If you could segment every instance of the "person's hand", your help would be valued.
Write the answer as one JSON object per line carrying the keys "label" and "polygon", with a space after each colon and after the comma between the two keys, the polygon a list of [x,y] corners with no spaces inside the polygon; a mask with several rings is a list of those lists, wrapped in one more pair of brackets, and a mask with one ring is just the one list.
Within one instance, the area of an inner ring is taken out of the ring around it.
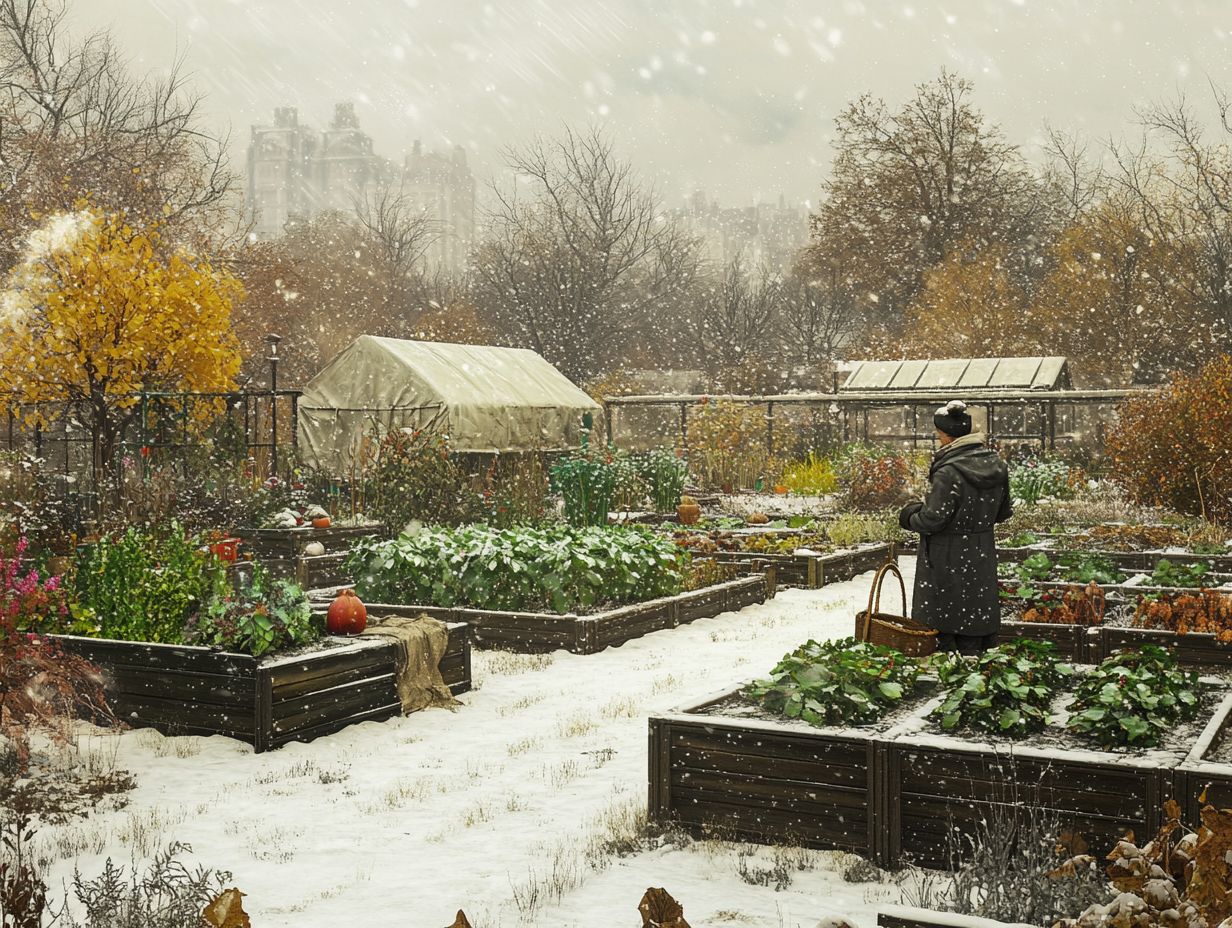
{"label": "person's hand", "polygon": [[909,523],[909,519],[923,508],[923,503],[919,501],[914,501],[904,506],[899,513],[899,523],[901,528],[905,530],[911,530]]}

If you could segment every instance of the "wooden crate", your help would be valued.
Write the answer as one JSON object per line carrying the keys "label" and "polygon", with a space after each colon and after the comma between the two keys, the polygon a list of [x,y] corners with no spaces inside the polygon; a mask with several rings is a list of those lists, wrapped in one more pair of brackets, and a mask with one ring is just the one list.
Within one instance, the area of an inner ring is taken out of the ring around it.
{"label": "wooden crate", "polygon": [[[427,614],[443,620],[464,622],[470,626],[474,643],[479,647],[536,653],[564,650],[580,654],[591,654],[650,633],[764,602],[775,594],[773,571],[740,578],[695,591],[604,611],[585,616],[434,607],[409,604],[368,603],[369,616]],[[324,609],[326,604],[319,603],[313,608]]]}
{"label": "wooden crate", "polygon": [[[52,636],[65,650],[89,660],[102,670],[107,699],[121,722],[134,727],[153,727],[168,734],[223,735],[249,743],[260,753],[293,741],[309,741],[360,721],[388,719],[401,713],[394,682],[394,644],[377,638],[363,639],[290,657],[262,659],[200,647],[128,642],[70,636]],[[469,633],[464,623],[449,627],[449,645],[439,668],[455,696],[471,689]]]}
{"label": "wooden crate", "polygon": [[758,841],[798,842],[811,847],[842,849],[876,860],[881,836],[876,819],[876,742],[868,737],[832,735],[766,722],[690,714],[704,711],[714,699],[681,713],[656,717],[649,721],[649,815],[653,822],[678,824],[697,836],[709,831],[718,835]]}

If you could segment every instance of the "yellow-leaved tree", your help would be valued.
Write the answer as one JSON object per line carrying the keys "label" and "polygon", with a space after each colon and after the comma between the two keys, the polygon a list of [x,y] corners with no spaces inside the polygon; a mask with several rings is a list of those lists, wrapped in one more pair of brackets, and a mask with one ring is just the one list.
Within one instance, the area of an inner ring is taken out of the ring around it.
{"label": "yellow-leaved tree", "polygon": [[1025,295],[1011,277],[1009,249],[999,246],[987,246],[979,250],[956,248],[939,264],[925,273],[922,287],[908,309],[904,350],[910,356],[932,358],[973,358],[1033,354],[1033,339],[1028,322]]}
{"label": "yellow-leaved tree", "polygon": [[232,306],[243,297],[242,287],[229,273],[163,239],[158,224],[130,225],[122,213],[102,213],[83,204],[76,212],[53,215],[29,237],[23,257],[9,274],[0,298],[0,402],[20,407],[24,418],[42,418],[39,404],[74,402],[84,405],[93,436],[95,476],[112,476],[120,437],[140,408],[139,391],[216,392],[232,390],[242,357],[231,326]]}

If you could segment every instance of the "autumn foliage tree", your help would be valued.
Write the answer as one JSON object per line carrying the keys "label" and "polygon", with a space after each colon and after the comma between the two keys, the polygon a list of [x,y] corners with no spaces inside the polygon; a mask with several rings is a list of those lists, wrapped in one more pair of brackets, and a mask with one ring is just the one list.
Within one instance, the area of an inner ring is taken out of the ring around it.
{"label": "autumn foliage tree", "polygon": [[29,240],[24,258],[10,273],[0,300],[0,389],[23,413],[37,418],[40,404],[75,402],[85,407],[93,438],[96,475],[109,476],[113,471],[119,440],[140,409],[138,391],[214,392],[232,390],[241,357],[231,326],[232,305],[243,297],[242,286],[228,273],[165,240],[159,224],[131,225],[122,213],[104,213],[85,207],[74,213],[54,214]]}
{"label": "autumn foliage tree", "polygon": [[1117,424],[1107,437],[1107,450],[1118,477],[1138,501],[1152,505],[1160,505],[1221,521],[1232,519],[1232,356],[1223,355],[1193,374],[1178,374],[1164,391],[1131,399],[1122,406]]}
{"label": "autumn foliage tree", "polygon": [[906,353],[930,358],[1011,356],[1031,353],[1031,339],[1027,317],[1027,297],[1010,275],[1008,249],[1003,246],[992,246],[977,251],[955,248],[943,262],[926,273],[922,288],[907,311]]}

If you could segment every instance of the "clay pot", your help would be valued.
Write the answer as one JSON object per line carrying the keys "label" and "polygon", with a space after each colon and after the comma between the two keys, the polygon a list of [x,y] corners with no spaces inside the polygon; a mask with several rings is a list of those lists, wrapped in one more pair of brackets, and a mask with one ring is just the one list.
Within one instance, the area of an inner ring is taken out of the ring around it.
{"label": "clay pot", "polygon": [[367,611],[364,605],[352,590],[347,589],[340,592],[328,609],[326,620],[326,631],[332,635],[357,635],[366,629]]}
{"label": "clay pot", "polygon": [[787,495],[789,492],[789,487],[779,484],[774,487],[774,493],[778,495]]}
{"label": "clay pot", "polygon": [[696,502],[679,505],[676,510],[679,523],[685,525],[691,525],[695,524],[699,521],[701,513],[700,507]]}
{"label": "clay pot", "polygon": [[330,527],[331,523],[331,519],[328,517],[322,517],[312,519],[312,527],[319,529],[324,529]]}

